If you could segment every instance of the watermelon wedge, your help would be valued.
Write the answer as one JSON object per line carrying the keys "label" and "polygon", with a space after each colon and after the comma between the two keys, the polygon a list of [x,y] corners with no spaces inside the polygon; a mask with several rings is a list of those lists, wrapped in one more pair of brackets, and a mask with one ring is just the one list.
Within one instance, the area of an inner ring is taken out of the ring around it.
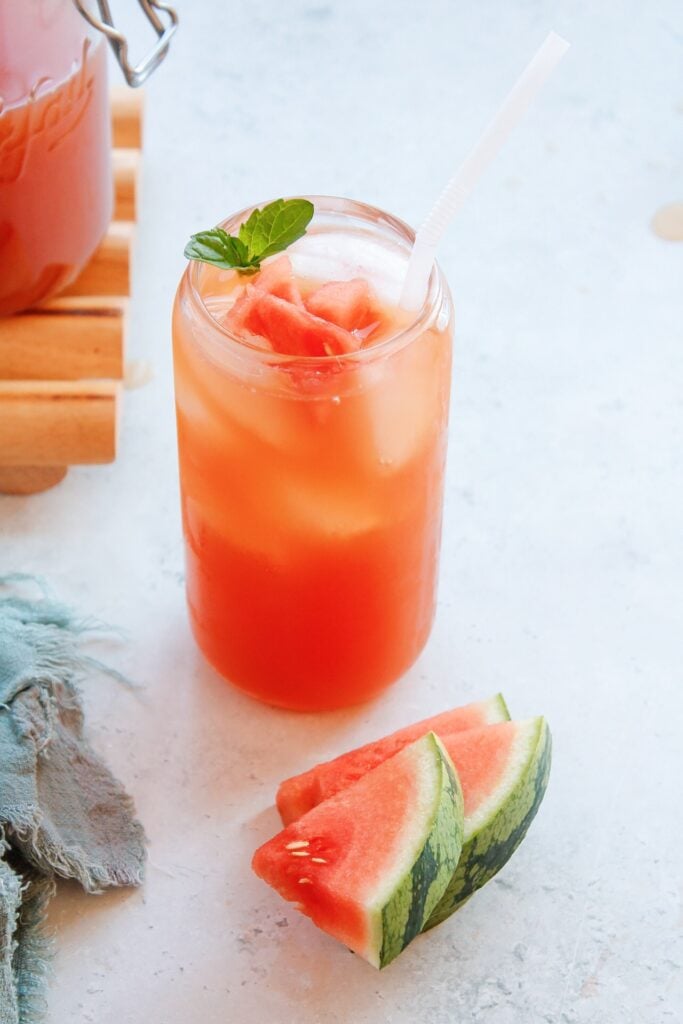
{"label": "watermelon wedge", "polygon": [[551,763],[551,733],[544,718],[536,717],[528,720],[502,723],[442,737],[443,742],[456,767],[462,784],[465,806],[465,829],[462,853],[455,872],[443,896],[427,922],[426,930],[444,921],[504,866],[522,841],[542,802],[547,786]]}
{"label": "watermelon wedge", "polygon": [[[438,715],[339,757],[283,782],[278,790],[277,803],[283,821],[288,822],[351,785],[367,771],[391,756],[426,727],[437,731],[459,775],[464,795],[465,819],[464,846],[456,871],[426,927],[431,928],[447,918],[502,868],[522,841],[541,804],[547,785],[551,761],[551,733],[542,717],[517,722],[500,720],[508,713],[501,695],[488,700]],[[474,728],[467,728],[476,719],[493,722]]]}
{"label": "watermelon wedge", "polygon": [[296,820],[323,800],[327,799],[357,780],[407,745],[431,730],[441,735],[508,720],[510,716],[501,693],[487,699],[459,707],[425,719],[322,764],[284,781],[278,788],[276,803],[284,825]]}
{"label": "watermelon wedge", "polygon": [[463,805],[460,784],[442,744],[433,733],[427,734],[294,822],[256,851],[252,863],[254,872],[322,928],[379,969],[390,963],[425,926],[454,872],[460,854],[463,830]]}

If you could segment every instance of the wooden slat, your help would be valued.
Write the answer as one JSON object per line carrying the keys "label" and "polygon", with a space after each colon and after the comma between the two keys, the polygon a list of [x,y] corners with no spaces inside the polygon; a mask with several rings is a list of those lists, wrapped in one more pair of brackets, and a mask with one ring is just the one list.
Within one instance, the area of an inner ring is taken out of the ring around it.
{"label": "wooden slat", "polygon": [[125,322],[128,300],[122,297],[77,296],[57,299],[31,311],[8,318],[0,318],[0,380],[72,380],[102,378],[122,379],[124,371],[124,348]]}
{"label": "wooden slat", "polygon": [[117,296],[130,295],[130,255],[134,234],[134,224],[126,221],[113,221],[103,241],[88,264],[74,283],[66,289],[64,295],[80,295]]}
{"label": "wooden slat", "polygon": [[111,91],[112,123],[113,147],[134,148],[140,149],[142,145],[144,94],[139,90],[132,89],[128,87],[114,87]]}
{"label": "wooden slat", "polygon": [[113,150],[114,192],[115,199],[114,206],[114,219],[120,221],[135,221],[137,217],[137,197],[141,158],[139,150],[118,148]]}
{"label": "wooden slat", "polygon": [[116,450],[118,401],[120,385],[112,381],[44,382],[0,381],[0,465],[25,467],[104,463],[114,461]]}
{"label": "wooden slat", "polygon": [[42,466],[0,466],[0,493],[8,494],[23,495],[35,494],[53,487],[63,479],[67,472],[68,467]]}
{"label": "wooden slat", "polygon": [[124,342],[127,296],[130,292],[130,255],[138,206],[138,189],[143,126],[143,93],[122,86],[111,93],[115,201],[114,222],[88,266],[60,298],[15,317],[0,320],[0,493],[30,494],[55,485],[64,477],[67,465],[111,462],[115,457],[121,380],[124,370]]}

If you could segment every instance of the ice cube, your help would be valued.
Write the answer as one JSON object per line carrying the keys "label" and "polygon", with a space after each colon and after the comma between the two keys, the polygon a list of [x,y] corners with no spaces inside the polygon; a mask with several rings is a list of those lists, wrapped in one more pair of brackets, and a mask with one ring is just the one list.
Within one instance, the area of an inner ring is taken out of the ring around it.
{"label": "ice cube", "polygon": [[382,362],[368,367],[365,409],[368,420],[368,449],[372,458],[382,466],[399,468],[418,455],[434,440],[441,429],[446,415],[450,384],[450,344],[447,336],[435,331],[428,331],[401,351],[392,355]]}
{"label": "ice cube", "polygon": [[292,532],[297,536],[315,541],[321,538],[349,538],[371,532],[381,527],[383,520],[382,510],[375,494],[364,490],[360,478],[352,481],[342,479],[340,474],[320,478],[313,473],[307,473],[283,475],[273,493],[273,500],[282,511],[283,521],[291,525]]}

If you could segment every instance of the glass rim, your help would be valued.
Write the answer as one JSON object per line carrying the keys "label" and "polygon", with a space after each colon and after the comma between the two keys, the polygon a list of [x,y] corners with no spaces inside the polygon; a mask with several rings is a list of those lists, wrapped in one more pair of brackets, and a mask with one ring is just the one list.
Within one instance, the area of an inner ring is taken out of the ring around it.
{"label": "glass rim", "polygon": [[[246,358],[273,367],[286,367],[297,366],[309,369],[337,366],[351,366],[378,359],[404,347],[427,329],[427,324],[449,292],[441,267],[436,260],[430,274],[425,300],[410,323],[376,344],[347,353],[321,356],[294,355],[266,350],[240,337],[221,324],[208,310],[202,298],[198,283],[202,265],[200,261],[190,260],[181,280],[188,285],[193,307],[212,331],[229,342],[228,349],[232,355],[242,354]],[[303,198],[312,202],[317,212],[355,216],[368,224],[379,223],[388,226],[397,237],[412,245],[416,232],[403,220],[375,206],[351,199],[325,195],[300,195],[286,198]],[[247,206],[220,222],[217,227],[232,228],[246,220],[253,210],[262,207],[273,199]]]}

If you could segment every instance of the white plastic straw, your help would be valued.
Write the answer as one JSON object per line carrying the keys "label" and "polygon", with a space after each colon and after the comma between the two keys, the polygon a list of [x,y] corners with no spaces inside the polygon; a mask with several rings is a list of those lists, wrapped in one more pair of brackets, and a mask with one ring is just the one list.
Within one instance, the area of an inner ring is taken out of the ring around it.
{"label": "white plastic straw", "polygon": [[411,254],[400,302],[401,307],[410,310],[419,309],[423,303],[438,244],[448,225],[463,204],[482,173],[498,152],[512,130],[520,120],[536,94],[569,48],[569,43],[552,31],[520,76],[478,143],[457,170],[441,194],[417,233]]}

